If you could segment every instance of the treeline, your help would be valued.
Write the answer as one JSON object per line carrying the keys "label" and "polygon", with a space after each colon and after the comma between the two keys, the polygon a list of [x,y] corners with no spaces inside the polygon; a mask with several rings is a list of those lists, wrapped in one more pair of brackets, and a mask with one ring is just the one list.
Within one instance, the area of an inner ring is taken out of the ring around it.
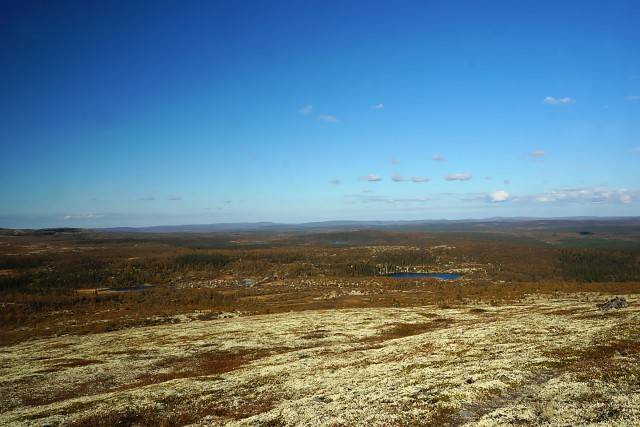
{"label": "treeline", "polygon": [[233,261],[234,258],[230,256],[218,253],[192,253],[179,256],[175,258],[174,265],[179,268],[190,267],[201,267],[208,266],[216,268],[224,267]]}
{"label": "treeline", "polygon": [[636,281],[640,280],[640,250],[635,249],[619,250],[591,249],[561,249],[559,256],[559,261],[562,273],[563,279],[567,281],[588,282],[621,282]]}
{"label": "treeline", "polygon": [[44,321],[49,313],[56,313],[56,320],[61,321],[68,315],[78,319],[87,316],[92,317],[101,312],[111,312],[110,318],[118,319],[123,316],[130,318],[147,318],[151,316],[163,316],[199,310],[216,310],[223,311],[233,309],[237,303],[238,295],[227,295],[210,288],[195,288],[187,290],[166,286],[143,291],[82,293],[71,290],[57,290],[49,292],[30,293],[18,292],[5,292],[0,307],[0,322],[5,327],[32,324]]}
{"label": "treeline", "polygon": [[9,256],[4,256],[0,257],[0,270],[4,270],[23,269],[29,269],[41,267],[47,261],[44,257],[40,256],[30,255],[13,255]]}
{"label": "treeline", "polygon": [[129,286],[145,283],[176,283],[176,281],[213,279],[224,275],[288,278],[335,277],[367,277],[403,271],[413,268],[424,269],[435,264],[435,257],[426,249],[410,249],[398,248],[381,250],[375,247],[351,248],[324,248],[293,247],[265,249],[205,250],[177,248],[171,246],[101,245],[89,251],[79,251],[72,253],[29,254],[1,257],[0,269],[6,272],[0,275],[0,292],[18,290],[33,293],[43,289],[72,289]]}
{"label": "treeline", "polygon": [[70,256],[63,254],[57,254],[38,257],[34,255],[10,258],[10,262],[3,262],[5,273],[0,276],[0,292],[4,291],[19,290],[26,292],[38,292],[43,289],[72,289],[96,287],[130,286],[134,284],[163,281],[164,278],[171,275],[171,263],[156,259],[148,259],[141,262],[131,262],[125,259],[107,257],[103,258],[99,255],[88,255],[74,254]]}
{"label": "treeline", "polygon": [[[108,243],[108,240],[87,247],[65,241],[64,251],[49,250],[42,253],[27,253],[0,256],[0,292],[19,292],[36,293],[53,290],[131,286],[147,283],[166,284],[215,279],[227,276],[243,277],[305,278],[346,277],[350,278],[369,277],[408,271],[446,272],[450,269],[469,267],[479,272],[476,277],[491,280],[503,280],[507,282],[530,282],[557,280],[585,282],[624,281],[640,280],[640,251],[636,249],[562,249],[550,247],[467,240],[451,237],[451,245],[431,246],[376,246],[306,245],[252,249],[240,245],[233,249],[196,249],[138,239],[135,244]],[[382,239],[388,236],[395,244],[403,237],[382,233],[335,233],[331,238],[364,237]]]}
{"label": "treeline", "polygon": [[[13,305],[28,313],[36,313],[45,311],[66,310],[74,310],[80,312],[117,307],[125,310],[129,308],[143,310],[149,307],[161,306],[170,311],[173,308],[193,307],[200,308],[225,308],[236,302],[236,297],[232,295],[226,295],[210,288],[191,288],[187,293],[182,289],[170,287],[158,287],[142,291],[122,292],[111,292],[79,293],[74,291],[42,293],[36,294],[15,293],[5,294],[5,304]],[[90,307],[87,311],[86,307]]]}
{"label": "treeline", "polygon": [[[94,332],[159,321],[171,321],[173,314],[199,312],[198,316],[216,316],[221,311],[264,313],[302,309],[321,309],[364,306],[412,306],[430,303],[454,304],[463,301],[489,301],[497,303],[527,294],[576,291],[635,290],[640,279],[640,249],[571,249],[468,239],[455,236],[364,232],[346,233],[321,237],[338,241],[350,239],[350,244],[312,244],[302,240],[298,245],[264,247],[233,245],[208,249],[205,236],[198,237],[198,248],[138,237],[127,243],[102,236],[100,240],[78,242],[66,237],[12,237],[0,246],[0,324],[0,343],[27,339],[34,333]],[[380,277],[392,273],[409,271],[450,272],[461,267],[470,269],[463,281],[444,282],[431,279],[416,282]],[[108,293],[91,289],[137,286],[146,283],[156,286],[144,291]],[[229,286],[248,278],[260,279],[255,286]],[[349,288],[365,295],[361,300],[345,293]],[[332,291],[345,297],[325,298]],[[356,238],[369,244],[361,246],[353,244]],[[403,247],[402,240],[412,244]]]}

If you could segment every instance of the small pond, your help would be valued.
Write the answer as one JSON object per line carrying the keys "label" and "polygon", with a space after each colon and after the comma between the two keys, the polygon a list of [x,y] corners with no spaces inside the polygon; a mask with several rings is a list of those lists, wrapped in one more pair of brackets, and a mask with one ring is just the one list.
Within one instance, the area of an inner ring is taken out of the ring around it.
{"label": "small pond", "polygon": [[118,292],[137,291],[141,291],[153,288],[155,287],[151,285],[143,285],[141,286],[122,287],[114,288],[105,288],[97,290],[100,292]]}
{"label": "small pond", "polygon": [[423,278],[427,277],[431,278],[435,278],[443,280],[453,280],[462,277],[462,274],[440,273],[396,273],[394,274],[389,274],[388,277],[401,278]]}

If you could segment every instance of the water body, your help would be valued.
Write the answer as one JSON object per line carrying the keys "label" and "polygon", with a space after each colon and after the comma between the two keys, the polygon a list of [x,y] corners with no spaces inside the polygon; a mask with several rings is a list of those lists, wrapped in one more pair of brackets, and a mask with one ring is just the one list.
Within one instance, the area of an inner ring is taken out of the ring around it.
{"label": "water body", "polygon": [[388,275],[389,277],[400,278],[423,278],[427,277],[440,279],[443,280],[453,280],[462,277],[462,274],[439,273],[396,273]]}
{"label": "water body", "polygon": [[334,241],[330,242],[331,244],[336,245],[345,245],[349,244],[348,242],[344,241]]}
{"label": "water body", "polygon": [[123,287],[117,288],[111,288],[99,289],[99,292],[118,292],[137,291],[141,291],[153,288],[155,287],[151,285],[144,285],[142,286]]}

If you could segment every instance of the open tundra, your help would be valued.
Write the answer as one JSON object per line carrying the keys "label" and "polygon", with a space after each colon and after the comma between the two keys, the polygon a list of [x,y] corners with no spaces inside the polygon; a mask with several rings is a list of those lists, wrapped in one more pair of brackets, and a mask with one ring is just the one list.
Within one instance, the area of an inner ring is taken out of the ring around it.
{"label": "open tundra", "polygon": [[297,425],[448,425],[491,426],[524,425],[565,426],[574,425],[611,426],[638,425],[640,418],[640,307],[637,295],[625,295],[628,305],[603,311],[599,306],[611,296],[592,294],[560,294],[553,296],[534,296],[506,306],[472,305],[324,310],[202,320],[196,316],[176,316],[174,324],[126,329],[112,332],[36,339],[0,348],[0,424],[7,426],[171,425],[252,426]]}

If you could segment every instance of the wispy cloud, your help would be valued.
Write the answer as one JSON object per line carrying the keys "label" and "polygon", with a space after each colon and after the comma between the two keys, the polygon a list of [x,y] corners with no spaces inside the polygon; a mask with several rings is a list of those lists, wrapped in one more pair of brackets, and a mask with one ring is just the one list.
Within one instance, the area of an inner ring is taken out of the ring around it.
{"label": "wispy cloud", "polygon": [[401,176],[401,175],[396,172],[397,173],[394,173],[392,177],[392,181],[397,182],[401,182],[405,181],[405,178]]}
{"label": "wispy cloud", "polygon": [[466,172],[464,173],[449,174],[444,176],[444,179],[448,181],[467,181],[471,179],[472,175]]}
{"label": "wispy cloud", "polygon": [[380,110],[384,108],[384,105],[381,103],[376,104],[372,105],[371,109],[374,110]]}
{"label": "wispy cloud", "polygon": [[298,110],[298,112],[299,114],[304,115],[308,115],[312,113],[313,111],[313,106],[310,104]]}
{"label": "wispy cloud", "polygon": [[182,200],[182,197],[178,195],[171,195],[167,197],[167,200],[175,201]]}
{"label": "wispy cloud", "polygon": [[426,197],[401,198],[397,198],[386,196],[380,196],[364,195],[359,194],[355,195],[347,195],[343,196],[348,200],[348,203],[356,203],[369,204],[373,203],[392,204],[390,205],[399,204],[407,205],[418,204],[422,204],[427,202],[431,200]]}
{"label": "wispy cloud", "polygon": [[338,118],[332,115],[320,115],[319,114],[318,119],[327,123],[339,123],[339,122]]}
{"label": "wispy cloud", "polygon": [[341,180],[339,179],[334,179],[328,182],[331,184],[334,185],[339,185],[341,184]]}
{"label": "wispy cloud", "polygon": [[534,150],[528,154],[528,157],[532,158],[541,157],[547,156],[547,153],[543,150]]}
{"label": "wispy cloud", "polygon": [[154,201],[155,199],[155,197],[153,196],[148,196],[140,198],[140,200],[147,201]]}
{"label": "wispy cloud", "polygon": [[493,203],[504,202],[508,200],[509,196],[509,195],[506,191],[502,190],[498,190],[498,191],[491,192],[487,194],[487,201]]}
{"label": "wispy cloud", "polygon": [[105,216],[101,214],[70,214],[64,216],[64,220],[78,220],[93,219],[102,218]]}
{"label": "wispy cloud", "polygon": [[636,147],[631,150],[631,151],[635,153],[640,153],[640,147]]}
{"label": "wispy cloud", "polygon": [[409,180],[411,180],[411,182],[419,183],[426,182],[430,181],[430,179],[425,177],[413,177]]}
{"label": "wispy cloud", "polygon": [[633,102],[640,101],[640,96],[636,95],[629,95],[631,96],[627,96],[626,99],[631,102]]}
{"label": "wispy cloud", "polygon": [[546,96],[543,101],[545,104],[552,105],[558,105],[569,104],[576,103],[574,99],[569,97],[557,98],[550,96]]}
{"label": "wispy cloud", "polygon": [[382,180],[381,176],[376,174],[369,174],[359,178],[359,180],[363,181],[367,181],[371,182],[380,181]]}
{"label": "wispy cloud", "polygon": [[398,165],[402,163],[402,161],[398,159],[397,158],[392,156],[390,159],[391,164],[396,165]]}
{"label": "wispy cloud", "polygon": [[632,198],[630,192],[623,188],[617,189],[595,188],[587,189],[569,189],[552,191],[536,195],[533,199],[538,202],[560,202],[589,201],[595,203],[617,203],[626,204],[631,202]]}
{"label": "wispy cloud", "polygon": [[432,160],[437,161],[443,161],[447,160],[442,156],[440,155],[434,155],[432,158]]}

